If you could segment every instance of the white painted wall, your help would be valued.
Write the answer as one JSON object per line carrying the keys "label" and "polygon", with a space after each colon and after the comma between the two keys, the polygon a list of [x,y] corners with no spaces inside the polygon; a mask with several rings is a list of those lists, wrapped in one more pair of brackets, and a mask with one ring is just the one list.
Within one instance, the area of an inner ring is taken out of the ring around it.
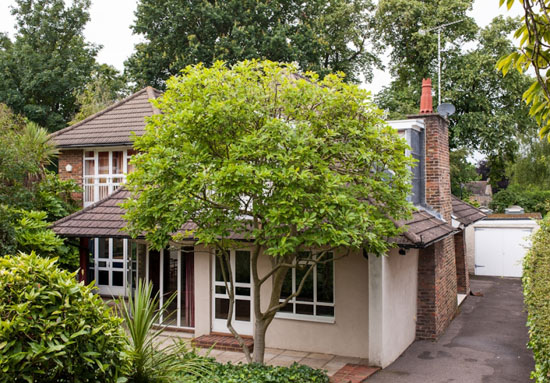
{"label": "white painted wall", "polygon": [[418,250],[414,249],[408,250],[405,255],[400,255],[397,249],[393,249],[387,257],[369,257],[369,363],[384,368],[400,356],[415,339],[416,333],[418,267]]}
{"label": "white painted wall", "polygon": [[209,249],[202,246],[196,246],[194,256],[195,308],[195,336],[198,337],[198,336],[210,334],[211,330],[211,262],[212,254]]}

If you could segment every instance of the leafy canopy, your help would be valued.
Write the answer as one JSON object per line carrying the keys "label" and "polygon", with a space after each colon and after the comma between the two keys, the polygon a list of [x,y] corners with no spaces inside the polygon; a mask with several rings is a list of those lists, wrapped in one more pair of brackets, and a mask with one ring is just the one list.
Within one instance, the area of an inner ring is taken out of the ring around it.
{"label": "leafy canopy", "polygon": [[367,44],[372,36],[372,12],[374,7],[371,0],[329,0],[297,1],[237,0],[221,1],[139,0],[136,14],[136,20],[133,29],[134,33],[143,36],[144,42],[136,45],[136,51],[125,64],[130,79],[140,87],[151,85],[164,90],[166,80],[187,66],[201,63],[210,67],[217,59],[233,64],[244,59],[267,59],[275,61],[296,62],[303,71],[312,70],[323,76],[338,71],[344,72],[349,80],[359,80],[361,75],[371,78],[373,64],[377,64],[379,60],[368,48]]}
{"label": "leafy canopy", "polygon": [[[549,87],[550,81],[546,73],[550,67],[550,0],[523,0],[522,4],[526,14],[522,19],[522,25],[516,30],[514,37],[520,41],[519,46],[516,51],[502,58],[498,63],[498,67],[506,77],[511,69],[515,69],[522,74],[532,68],[536,75],[536,81],[532,81],[529,87],[525,87],[524,100],[530,107],[529,113],[536,119],[541,128],[539,132],[541,138],[546,136],[550,141],[550,92]],[[500,0],[501,7],[506,1],[506,5],[509,10],[515,2],[514,0]]]}
{"label": "leafy canopy", "polygon": [[89,20],[89,12],[90,0],[75,0],[67,7],[64,0],[16,0],[11,12],[16,18],[16,33],[13,41],[6,36],[0,34],[0,101],[8,105],[16,112],[46,128],[51,132],[63,128],[77,110],[75,90],[81,89],[90,77],[98,47],[86,42],[83,35],[84,26]]}
{"label": "leafy canopy", "polygon": [[265,61],[244,61],[231,66],[217,61],[210,69],[200,65],[186,68],[180,76],[169,79],[166,93],[154,103],[162,112],[150,118],[144,136],[135,138],[135,148],[142,153],[133,159],[137,171],[129,175],[128,186],[134,197],[125,204],[130,231],[134,236],[144,232],[154,247],[161,248],[184,223],[191,220],[198,226],[192,234],[203,244],[219,244],[236,234],[250,240],[273,256],[296,254],[299,249],[325,246],[365,246],[371,251],[382,255],[389,246],[387,239],[400,233],[390,218],[399,219],[410,216],[411,206],[406,200],[410,190],[410,159],[405,156],[406,143],[381,118],[381,112],[373,105],[369,92],[344,82],[342,75],[328,75],[321,81],[315,73],[299,74],[296,66]]}

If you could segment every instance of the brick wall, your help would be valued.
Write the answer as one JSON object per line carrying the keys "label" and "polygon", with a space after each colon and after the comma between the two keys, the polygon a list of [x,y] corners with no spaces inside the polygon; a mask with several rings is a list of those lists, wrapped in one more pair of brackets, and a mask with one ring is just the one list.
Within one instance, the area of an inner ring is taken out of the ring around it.
{"label": "brick wall", "polygon": [[465,294],[469,294],[469,284],[468,261],[465,252],[465,245],[464,229],[454,236],[455,248],[455,254],[457,278],[457,289],[458,293]]}
{"label": "brick wall", "polygon": [[[82,189],[83,171],[83,150],[62,150],[59,156],[59,175],[60,179],[64,180],[69,179],[74,179]],[[82,192],[77,193],[73,193],[73,198],[77,200],[82,201],[83,197]],[[72,167],[72,171],[67,173],[66,167],[69,163]]]}
{"label": "brick wall", "polygon": [[457,308],[457,290],[456,269],[454,255],[454,237],[449,237],[420,251],[419,256],[418,279],[417,312],[417,330],[416,334],[418,339],[437,339],[447,327],[455,315]]}

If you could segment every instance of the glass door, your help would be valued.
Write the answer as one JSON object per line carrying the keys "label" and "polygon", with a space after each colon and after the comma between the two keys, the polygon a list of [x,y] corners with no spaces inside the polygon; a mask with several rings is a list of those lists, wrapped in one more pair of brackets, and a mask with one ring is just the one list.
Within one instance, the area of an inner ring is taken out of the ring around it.
{"label": "glass door", "polygon": [[100,294],[114,297],[126,295],[126,286],[127,240],[123,239],[109,238],[95,238],[95,245],[94,270],[96,284]]}
{"label": "glass door", "polygon": [[[252,335],[253,331],[252,324],[252,300],[251,295],[252,291],[250,259],[250,252],[246,250],[230,250],[230,266],[234,282],[235,303],[233,311],[232,322],[233,326],[238,333],[242,335]],[[229,296],[227,292],[223,276],[221,258],[213,254],[214,259],[213,282],[213,309],[212,330],[216,332],[221,332],[228,333],[227,324],[227,319],[229,311]],[[229,268],[225,266],[226,274]]]}

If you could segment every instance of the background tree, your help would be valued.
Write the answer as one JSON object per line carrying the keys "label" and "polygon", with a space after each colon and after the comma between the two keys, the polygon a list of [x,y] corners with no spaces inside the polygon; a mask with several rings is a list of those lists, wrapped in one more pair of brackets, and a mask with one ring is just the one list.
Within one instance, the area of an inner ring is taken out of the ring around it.
{"label": "background tree", "polygon": [[[491,182],[494,188],[506,178],[506,167],[513,161],[519,148],[518,141],[522,134],[532,134],[536,129],[536,121],[529,117],[529,110],[521,101],[523,91],[533,80],[527,76],[516,72],[504,78],[495,68],[499,58],[513,50],[514,46],[509,36],[519,25],[519,21],[508,18],[497,17],[485,28],[479,29],[471,19],[466,18],[464,22],[449,26],[442,34],[444,52],[442,63],[442,101],[452,103],[456,108],[456,113],[450,117],[450,145],[452,149],[467,148],[470,152],[477,151],[486,156],[491,170]],[[418,14],[404,8],[394,8],[391,17],[411,17],[410,28],[403,31],[412,35],[411,51],[404,50],[409,44],[395,32],[390,32],[388,43],[395,39],[393,50],[409,55],[399,61],[397,56],[391,61],[395,80],[376,96],[381,107],[390,111],[393,117],[416,113],[422,76],[436,78],[437,38],[435,33],[418,35],[418,29],[423,28],[425,16],[430,15],[436,20],[430,26],[461,19],[470,0],[451,5],[443,1],[437,13],[423,2],[415,2],[419,8]],[[463,49],[464,42],[476,43],[473,48]],[[383,4],[394,5],[395,0],[387,0],[380,3],[383,10]],[[410,73],[409,66],[416,67],[418,72]],[[389,29],[389,19],[381,26]],[[426,15],[420,11],[432,10]],[[437,2],[431,1],[432,7]],[[462,38],[456,37],[464,33]],[[419,54],[413,54],[417,49]]]}
{"label": "background tree", "polygon": [[471,10],[474,0],[380,0],[376,13],[376,24],[379,35],[378,43],[391,50],[389,70],[393,77],[392,83],[377,96],[377,100],[382,108],[387,108],[393,116],[400,116],[417,113],[421,89],[421,82],[423,78],[435,78],[437,74],[437,35],[436,31],[423,32],[442,24],[463,20],[446,28],[442,36],[442,46],[444,50],[444,62],[448,62],[450,56],[459,54],[466,43],[474,40],[478,29],[474,19],[468,16],[467,12]]}
{"label": "background tree", "polygon": [[76,103],[80,108],[68,125],[74,124],[108,107],[128,95],[128,87],[124,77],[120,75],[119,71],[115,68],[106,64],[102,64],[96,66],[92,72],[90,81],[86,84],[84,88],[75,91]]}
{"label": "background tree", "polygon": [[83,35],[83,29],[89,18],[90,0],[73,0],[70,6],[66,6],[64,0],[46,0],[42,1],[24,0],[16,0],[11,13],[17,18],[16,33],[13,41],[4,35],[0,39],[0,102],[7,104],[16,112],[39,124],[52,132],[66,126],[77,110],[75,92],[84,87],[90,77],[98,47],[86,42]]}
{"label": "background tree", "polygon": [[480,178],[476,170],[476,167],[468,161],[469,153],[465,148],[450,151],[451,190],[452,194],[462,199],[468,198],[471,194],[465,186],[469,182],[478,180]]}
{"label": "background tree", "polygon": [[71,194],[79,189],[74,181],[61,181],[55,173],[46,169],[47,165],[52,162],[58,152],[45,129],[13,113],[7,106],[0,104],[0,175],[0,256],[7,254],[14,254],[18,251],[36,251],[45,256],[58,256],[63,267],[74,270],[78,265],[78,252],[76,247],[69,247],[70,243],[59,238],[48,228],[50,223],[73,212],[78,208],[78,204],[72,199]]}
{"label": "background tree", "polygon": [[218,60],[223,60],[231,64],[244,59],[267,59],[275,61],[296,62],[302,70],[314,70],[322,76],[339,71],[346,73],[348,80],[358,80],[361,75],[370,80],[373,65],[379,60],[367,47],[370,37],[374,35],[371,28],[373,5],[371,0],[326,0],[302,1],[232,0],[219,2],[196,0],[187,1],[171,0],[139,0],[133,32],[144,37],[145,42],[136,45],[136,52],[126,61],[126,70],[130,80],[134,81],[138,88],[148,84],[164,90],[166,80],[187,66],[202,63],[208,67]]}
{"label": "background tree", "polygon": [[[312,72],[301,76],[295,66],[266,62],[245,61],[230,68],[219,61],[209,69],[200,65],[187,68],[182,76],[169,79],[166,93],[154,103],[163,113],[150,118],[145,135],[136,138],[135,147],[141,153],[133,159],[136,169],[128,178],[128,187],[134,196],[123,206],[127,209],[128,231],[134,235],[145,232],[153,248],[163,248],[171,238],[177,240],[191,234],[202,244],[217,248],[222,268],[227,273],[229,249],[243,246],[230,239],[240,235],[251,244],[254,319],[254,361],[263,363],[265,334],[276,313],[299,293],[315,265],[331,262],[343,252],[363,247],[373,254],[385,254],[390,245],[386,239],[401,233],[394,221],[410,216],[411,206],[406,200],[410,190],[410,159],[404,155],[406,144],[381,118],[381,112],[374,106],[367,91],[345,83],[341,77],[329,74],[321,82]],[[290,268],[305,267],[303,280],[297,282],[298,290],[280,302],[283,283]],[[263,274],[257,269],[260,256],[271,259],[270,270]],[[172,236],[189,220],[198,226],[193,232]],[[267,302],[261,302],[261,287],[271,283],[271,294]],[[228,327],[241,343],[250,361],[248,349],[231,324],[231,302]],[[225,278],[230,302],[234,297],[231,278]]]}

